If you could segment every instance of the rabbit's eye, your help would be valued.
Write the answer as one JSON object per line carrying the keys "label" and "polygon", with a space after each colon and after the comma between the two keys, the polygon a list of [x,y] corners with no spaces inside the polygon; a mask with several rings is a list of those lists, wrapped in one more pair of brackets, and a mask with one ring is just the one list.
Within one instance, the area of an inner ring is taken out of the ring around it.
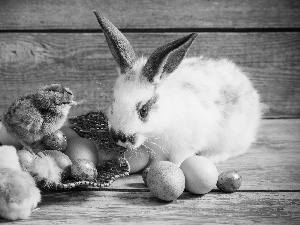
{"label": "rabbit's eye", "polygon": [[158,96],[156,95],[153,97],[147,102],[143,105],[142,106],[142,102],[139,102],[136,107],[137,107],[137,111],[140,119],[145,122],[150,110],[152,109],[156,102],[158,98]]}
{"label": "rabbit's eye", "polygon": [[138,112],[141,119],[142,120],[143,120],[147,117],[149,109],[148,105],[146,103],[145,106],[144,104]]}

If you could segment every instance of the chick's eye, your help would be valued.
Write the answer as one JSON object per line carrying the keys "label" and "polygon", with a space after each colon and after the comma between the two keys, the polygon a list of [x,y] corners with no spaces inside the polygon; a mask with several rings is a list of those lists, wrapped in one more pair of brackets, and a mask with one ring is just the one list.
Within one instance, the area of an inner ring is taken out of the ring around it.
{"label": "chick's eye", "polygon": [[70,90],[66,89],[65,88],[65,93],[69,95],[73,95],[73,94]]}

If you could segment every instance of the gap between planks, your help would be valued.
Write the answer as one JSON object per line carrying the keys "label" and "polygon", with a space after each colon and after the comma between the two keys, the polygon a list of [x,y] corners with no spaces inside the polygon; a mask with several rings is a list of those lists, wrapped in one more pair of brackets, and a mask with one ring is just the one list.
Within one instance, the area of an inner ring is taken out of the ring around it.
{"label": "gap between planks", "polygon": [[[127,193],[125,192],[132,193],[140,193],[149,192],[151,191],[147,188],[132,189],[120,188],[101,188],[97,189],[95,188],[91,188],[87,187],[89,188],[83,188],[71,190],[59,191],[42,191],[43,194],[47,194],[64,193],[76,192],[91,191],[95,191],[102,192],[100,191],[109,192],[120,192]],[[300,190],[284,190],[286,189],[278,190],[261,190],[257,189],[257,190],[244,189],[242,190],[238,190],[233,193],[286,193],[300,193]],[[215,188],[210,191],[210,193],[217,193],[232,194],[230,193],[223,192],[218,189]],[[184,191],[183,195],[184,194],[189,193],[188,191]]]}
{"label": "gap between planks", "polygon": [[[287,27],[283,28],[232,28],[228,27],[222,28],[196,28],[198,27],[184,28],[178,27],[176,28],[128,28],[118,29],[123,33],[188,33],[192,32],[203,33],[257,33],[261,32],[264,33],[289,32],[300,32],[300,28]],[[0,33],[103,33],[102,29],[78,29],[24,29],[0,30]]]}

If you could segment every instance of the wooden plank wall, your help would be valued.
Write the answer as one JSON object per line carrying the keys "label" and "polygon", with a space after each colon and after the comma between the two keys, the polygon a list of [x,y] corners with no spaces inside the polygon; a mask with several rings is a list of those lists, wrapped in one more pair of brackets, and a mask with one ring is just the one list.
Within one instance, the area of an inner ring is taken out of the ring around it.
{"label": "wooden plank wall", "polygon": [[110,98],[114,81],[116,77],[115,64],[92,10],[98,9],[125,33],[138,55],[149,55],[154,49],[167,42],[191,32],[197,32],[199,36],[190,49],[188,56],[202,55],[215,58],[224,57],[230,58],[244,68],[261,94],[262,100],[267,106],[265,118],[291,118],[300,117],[300,1],[286,0],[235,0],[225,1],[217,0],[209,1],[201,0],[195,1],[189,0],[141,1],[69,0],[27,0],[0,0],[0,114],[4,111],[13,100],[25,94],[35,90],[41,85],[53,83],[61,83],[69,87],[74,91],[76,98],[81,104],[72,110],[71,115],[76,115],[95,109],[105,109]]}

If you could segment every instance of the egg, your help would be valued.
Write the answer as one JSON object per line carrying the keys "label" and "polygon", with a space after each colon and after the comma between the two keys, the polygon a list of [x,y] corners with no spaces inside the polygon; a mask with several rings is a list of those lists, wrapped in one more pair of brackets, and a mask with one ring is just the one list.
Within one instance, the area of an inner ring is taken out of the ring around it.
{"label": "egg", "polygon": [[142,148],[140,148],[136,150],[130,150],[130,149],[125,152],[125,157],[127,160],[130,166],[130,174],[138,172],[142,170],[148,164],[149,160],[149,156],[148,152],[144,149]]}
{"label": "egg", "polygon": [[61,170],[62,168],[62,178],[66,178],[66,177],[70,176],[71,172],[71,167],[72,163],[68,156],[65,154],[59,151],[55,150],[46,150],[41,152],[45,155],[48,155],[54,158],[55,161],[57,165]]}
{"label": "egg", "polygon": [[56,132],[51,133],[51,134],[44,137],[43,141],[46,146],[51,149],[54,150],[64,151],[66,149],[67,145],[67,139],[65,135],[62,131],[58,130],[54,131]]}
{"label": "egg", "polygon": [[9,145],[13,146],[17,149],[22,149],[23,145],[14,137],[8,133],[5,127],[1,123],[0,132],[0,143],[3,145]]}
{"label": "egg", "polygon": [[236,191],[240,188],[242,181],[242,177],[237,171],[233,170],[234,171],[229,171],[223,172],[219,175],[217,183],[217,187],[222,191],[231,193]]}
{"label": "egg", "polygon": [[162,200],[167,201],[171,201],[175,200],[183,193],[185,186],[185,177],[182,170],[178,166],[171,162],[165,161],[160,161],[152,164],[148,172],[147,177],[147,181],[148,187],[151,193],[156,197]]}
{"label": "egg", "polygon": [[97,177],[97,171],[95,166],[91,161],[84,159],[78,159],[72,164],[71,169],[71,176],[80,181],[94,181]]}
{"label": "egg", "polygon": [[26,150],[18,150],[17,153],[22,170],[27,171],[30,167],[31,166],[34,159],[34,155],[28,151]]}
{"label": "egg", "polygon": [[62,127],[58,130],[60,130],[64,133],[67,138],[68,141],[74,138],[79,137],[79,136],[72,128],[65,126]]}
{"label": "egg", "polygon": [[144,169],[142,173],[142,178],[146,186],[147,184],[147,175],[149,171],[150,167],[148,167]]}
{"label": "egg", "polygon": [[64,152],[70,159],[73,163],[79,159],[85,159],[90,161],[95,165],[97,165],[98,157],[97,149],[93,142],[90,140],[85,138],[77,137],[78,138],[74,138],[69,141],[67,146]]}
{"label": "egg", "polygon": [[186,188],[189,192],[196,194],[205,194],[211,191],[215,186],[217,182],[218,178],[218,172],[216,167],[212,161],[205,157],[201,156],[192,156],[184,160],[180,166],[185,176]]}

